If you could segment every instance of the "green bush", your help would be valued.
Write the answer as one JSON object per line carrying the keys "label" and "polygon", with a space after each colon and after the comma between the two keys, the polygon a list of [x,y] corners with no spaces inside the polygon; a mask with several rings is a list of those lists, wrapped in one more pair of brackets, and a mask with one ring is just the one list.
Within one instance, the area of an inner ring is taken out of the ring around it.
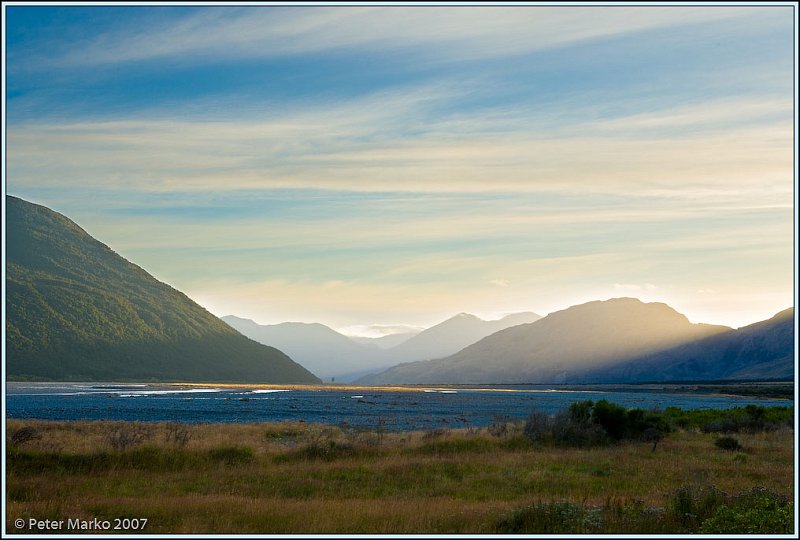
{"label": "green bush", "polygon": [[662,414],[636,409],[627,409],[603,399],[595,403],[590,400],[572,403],[569,408],[551,417],[539,412],[532,413],[528,418],[523,429],[523,435],[536,444],[549,443],[571,447],[589,447],[602,445],[623,440],[642,440],[654,443],[653,450],[664,434],[671,431],[671,427]]}
{"label": "green bush", "polygon": [[739,450],[742,448],[738,440],[733,437],[726,436],[715,439],[715,444],[717,447],[727,451],[734,451]]}
{"label": "green bush", "polygon": [[784,497],[761,487],[756,487],[747,492],[734,497],[730,503],[720,506],[712,517],[703,522],[700,532],[707,534],[789,534],[793,532],[794,518],[793,505]]}
{"label": "green bush", "polygon": [[544,413],[538,412],[533,412],[528,417],[523,428],[523,435],[534,443],[549,443],[553,441],[553,418]]}
{"label": "green bush", "polygon": [[622,407],[611,403],[606,400],[600,400],[594,406],[591,413],[591,418],[592,422],[602,427],[611,439],[618,441],[628,436],[630,431],[628,411]]}
{"label": "green bush", "polygon": [[504,534],[667,534],[685,533],[722,534],[790,534],[793,529],[793,505],[789,499],[759,486],[731,497],[713,486],[683,486],[668,497],[666,508],[647,506],[641,501],[608,500],[602,507],[588,506],[569,501],[541,502],[513,510],[496,518],[493,524],[494,532]]}
{"label": "green bush", "polygon": [[725,410],[682,410],[676,407],[668,407],[664,413],[665,419],[681,429],[698,429],[707,433],[730,433],[745,432],[754,433],[779,429],[794,426],[794,412],[792,406],[766,407],[752,404],[745,407],[738,407]]}
{"label": "green bush", "polygon": [[603,445],[608,443],[609,439],[606,432],[602,426],[584,418],[583,415],[576,415],[574,410],[560,413],[555,416],[552,431],[552,438],[557,445],[571,447],[591,447]]}

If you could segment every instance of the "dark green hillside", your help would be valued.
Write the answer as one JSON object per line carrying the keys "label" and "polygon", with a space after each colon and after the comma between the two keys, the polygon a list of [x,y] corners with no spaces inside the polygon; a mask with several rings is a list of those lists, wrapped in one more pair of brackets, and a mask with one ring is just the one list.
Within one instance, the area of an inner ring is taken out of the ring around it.
{"label": "dark green hillside", "polygon": [[45,207],[7,195],[7,375],[9,379],[94,380],[154,380],[264,382],[320,382],[317,378],[277,349],[259,344],[241,335],[180,292],[161,282],[93,238],[71,220]]}

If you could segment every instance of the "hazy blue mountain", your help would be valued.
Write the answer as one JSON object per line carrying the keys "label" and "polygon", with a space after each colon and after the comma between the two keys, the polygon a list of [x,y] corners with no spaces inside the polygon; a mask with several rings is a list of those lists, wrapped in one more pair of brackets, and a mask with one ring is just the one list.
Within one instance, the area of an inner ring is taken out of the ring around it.
{"label": "hazy blue mountain", "polygon": [[589,371],[601,371],[629,360],[722,332],[730,331],[728,327],[690,323],[686,317],[663,303],[645,303],[633,298],[619,298],[606,301],[590,302],[553,313],[537,321],[501,330],[448,357],[428,361],[403,364],[359,381],[368,384],[433,383],[559,383],[576,381]]}
{"label": "hazy blue mountain", "polygon": [[221,319],[243,334],[258,342],[276,347],[285,352],[302,365],[324,380],[328,380],[332,377],[339,381],[345,382],[352,377],[387,367],[389,363],[382,359],[383,350],[373,345],[360,344],[324,325],[317,323],[288,322],[272,325],[261,325],[251,320],[229,315]]}
{"label": "hazy blue mountain", "polygon": [[663,381],[767,379],[792,379],[794,375],[794,308],[787,308],[769,319],[734,330],[722,333],[653,354],[633,359],[612,369],[586,374],[587,378],[604,382],[628,381],[641,382],[654,380]]}
{"label": "hazy blue mountain", "polygon": [[399,345],[388,350],[390,357],[397,363],[438,358],[450,355],[498,331],[521,324],[530,323],[542,317],[534,313],[524,312],[509,315],[501,319],[490,321],[483,320],[471,314],[463,313],[457,315],[423,331]]}
{"label": "hazy blue mountain", "polygon": [[259,344],[241,335],[180,292],[154,278],[141,268],[123,258],[61,214],[12,196],[7,196],[7,314],[6,367],[9,380],[31,379],[73,381],[183,381],[293,383],[319,383],[319,379],[277,349]]}
{"label": "hazy blue mountain", "polygon": [[[315,374],[325,380],[333,378],[341,382],[350,382],[360,377],[384,370],[404,360],[417,360],[450,354],[500,329],[538,319],[538,315],[531,313],[513,314],[497,321],[485,321],[472,315],[462,313],[435,326],[404,339],[396,346],[384,349],[373,344],[374,342],[360,343],[322,324],[290,322],[272,325],[260,325],[251,320],[229,315],[221,319],[245,335],[261,343],[274,346],[284,351]],[[381,339],[399,339],[391,335]]]}

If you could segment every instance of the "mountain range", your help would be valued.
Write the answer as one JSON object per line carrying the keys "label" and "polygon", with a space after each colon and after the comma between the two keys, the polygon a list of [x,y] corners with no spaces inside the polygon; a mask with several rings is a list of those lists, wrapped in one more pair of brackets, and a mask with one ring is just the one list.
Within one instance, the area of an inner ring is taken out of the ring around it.
{"label": "mountain range", "polygon": [[653,381],[699,379],[784,377],[793,372],[793,307],[773,319],[737,330],[722,326],[691,323],[686,317],[664,303],[645,303],[633,298],[618,298],[605,301],[595,301],[558,311],[532,323],[515,326],[495,333],[450,356],[427,361],[401,364],[381,373],[361,378],[357,382],[362,384],[455,383],[548,383]]}
{"label": "mountain range", "polygon": [[280,351],[246,338],[177,290],[157,280],[140,267],[128,261],[94,238],[68,218],[45,207],[11,196],[6,196],[7,267],[6,272],[6,372],[9,380],[120,381],[196,381],[268,383],[320,383],[319,379]]}
{"label": "mountain range", "polygon": [[260,325],[251,320],[230,315],[221,318],[238,331],[256,341],[279,348],[319,377],[326,379],[333,378],[341,382],[348,382],[358,377],[377,372],[404,361],[411,361],[435,358],[452,354],[477,341],[501,329],[539,319],[539,315],[532,313],[518,313],[509,315],[499,320],[487,321],[470,314],[462,313],[401,341],[398,345],[384,349],[372,343],[359,343],[322,324],[289,322],[273,325]]}
{"label": "mountain range", "polygon": [[8,380],[117,381],[188,381],[270,383],[320,383],[320,377],[363,384],[655,382],[698,380],[792,379],[795,367],[793,307],[767,320],[738,329],[692,322],[664,303],[645,303],[632,297],[579,304],[543,317],[532,313],[519,313],[489,322],[464,312],[418,333],[359,342],[320,324],[290,323],[263,325],[231,315],[220,320],[179,291],[158,280],[93,237],[68,218],[45,207],[8,195],[6,199],[6,371]]}
{"label": "mountain range", "polygon": [[663,381],[712,380],[793,379],[794,374],[794,308],[787,308],[769,319],[740,328],[717,334],[625,362],[611,369],[600,369],[588,372],[583,376],[587,382],[647,382],[655,380]]}
{"label": "mountain range", "polygon": [[272,325],[261,325],[249,319],[228,315],[221,319],[244,335],[260,343],[273,346],[285,352],[317,376],[325,380],[335,379],[342,381],[362,375],[370,371],[369,365],[374,370],[384,369],[392,364],[381,363],[378,358],[384,352],[375,345],[359,344],[325,325],[317,323],[288,322]]}

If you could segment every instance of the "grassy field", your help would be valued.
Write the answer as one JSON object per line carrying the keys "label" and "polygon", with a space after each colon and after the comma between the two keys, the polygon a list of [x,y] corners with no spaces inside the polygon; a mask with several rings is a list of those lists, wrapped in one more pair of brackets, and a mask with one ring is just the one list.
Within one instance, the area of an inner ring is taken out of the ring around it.
{"label": "grassy field", "polygon": [[[768,432],[734,434],[742,448],[729,452],[714,445],[720,434],[688,430],[673,431],[654,448],[650,442],[628,442],[588,449],[535,445],[522,435],[522,426],[510,424],[504,429],[439,430],[425,433],[381,433],[299,423],[178,425],[110,422],[7,421],[7,532],[12,533],[49,532],[30,529],[30,519],[63,521],[59,534],[88,531],[68,530],[68,519],[95,520],[148,519],[143,533],[405,534],[490,533],[677,533],[714,531],[720,522],[742,521],[742,527],[760,527],[759,532],[790,533],[793,521],[793,485],[793,432],[787,428]],[[17,519],[26,520],[23,529],[14,526]]]}

